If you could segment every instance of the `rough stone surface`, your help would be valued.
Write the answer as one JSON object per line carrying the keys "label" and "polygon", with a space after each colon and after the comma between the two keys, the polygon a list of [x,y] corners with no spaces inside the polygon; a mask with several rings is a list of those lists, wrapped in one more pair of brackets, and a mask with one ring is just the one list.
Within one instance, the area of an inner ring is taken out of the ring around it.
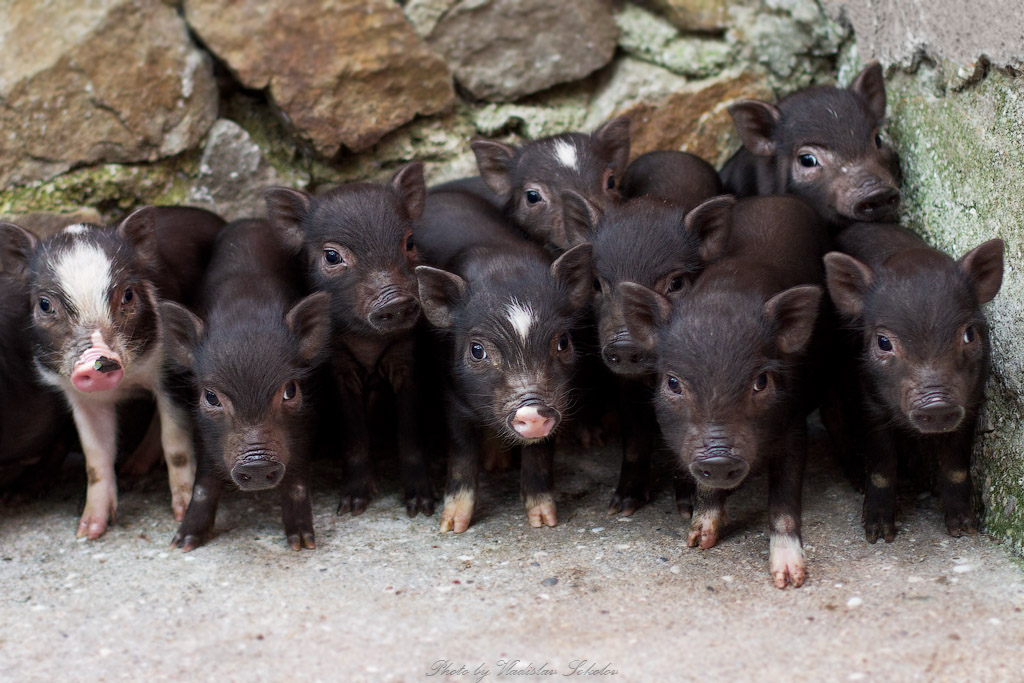
{"label": "rough stone surface", "polygon": [[451,106],[454,97],[448,69],[414,32],[397,4],[390,0],[298,0],[286,3],[252,0],[225,3],[218,0],[188,0],[185,4],[186,19],[210,49],[220,57],[247,88],[268,89],[270,97],[299,136],[308,140],[319,155],[334,156],[342,145],[355,152],[367,149],[389,132],[422,114],[434,114]]}
{"label": "rough stone surface", "polygon": [[254,142],[246,130],[233,121],[221,118],[211,128],[199,165],[198,174],[188,192],[187,199],[188,204],[213,211],[228,220],[262,215],[266,212],[262,191],[269,186],[285,184],[303,186],[302,181],[290,182],[281,177],[267,160],[259,146]]}
{"label": "rough stone surface", "polygon": [[23,214],[0,215],[0,221],[13,223],[27,229],[41,238],[53,234],[74,223],[103,223],[103,218],[99,212],[94,209],[86,207],[81,207],[64,213],[53,213],[43,212]]}
{"label": "rough stone surface", "polygon": [[960,65],[974,64],[982,55],[995,66],[1013,66],[1019,68],[1024,64],[1024,22],[1020,21],[1021,4],[1015,0],[890,0],[825,0],[828,9],[836,18],[843,17],[851,22],[855,30],[860,53],[864,60],[878,59],[887,64],[909,64],[922,55],[939,55]]}
{"label": "rough stone surface", "polygon": [[158,0],[92,0],[70,4],[54,0],[2,0],[0,31],[0,131],[0,186],[49,178],[81,164],[151,161],[183,152],[196,145],[216,118],[217,92],[210,59],[190,42],[184,23],[172,7]]}
{"label": "rough stone surface", "polygon": [[429,43],[444,56],[453,69],[456,80],[475,97],[491,101],[509,101],[566,82],[582,78],[605,65],[611,60],[616,48],[617,28],[607,0],[562,0],[554,4],[548,0],[463,0],[439,17],[429,35]]}
{"label": "rough stone surface", "polygon": [[664,67],[675,73],[696,78],[706,77],[718,72],[731,62],[736,47],[723,40],[699,37],[682,37],[678,30],[655,15],[635,5],[626,4],[616,14],[616,21],[620,30],[619,44],[625,52],[638,58]]}
{"label": "rough stone surface", "polygon": [[685,31],[708,32],[718,32],[727,28],[730,24],[730,15],[729,8],[742,3],[735,0],[640,0],[644,4],[661,13],[673,24],[678,28]]}
{"label": "rough stone surface", "polygon": [[560,451],[556,459],[558,527],[530,529],[518,497],[518,471],[483,475],[475,524],[464,535],[437,534],[438,517],[407,519],[395,475],[380,477],[382,495],[359,517],[335,515],[337,469],[314,467],[313,504],[318,550],[295,552],[285,546],[276,496],[225,492],[211,544],[187,554],[167,549],[176,526],[166,510],[166,485],[161,475],[119,497],[119,521],[97,542],[74,542],[73,531],[85,482],[82,471],[40,501],[1,508],[4,535],[0,559],[0,668],[9,680],[192,679],[228,680],[477,681],[469,675],[427,675],[440,659],[472,671],[483,662],[491,672],[483,681],[535,680],[536,676],[499,674],[498,660],[516,661],[515,672],[547,663],[561,681],[579,659],[618,674],[580,677],[613,681],[709,680],[894,681],[1016,680],[1024,666],[1024,577],[999,546],[983,536],[954,539],[946,535],[935,498],[904,497],[896,542],[868,545],[860,523],[860,499],[820,450],[812,453],[805,491],[804,531],[809,577],[803,588],[779,591],[768,580],[766,493],[763,478],[729,500],[729,527],[717,547],[706,551],[684,547],[685,524],[675,511],[666,470],[655,483],[655,500],[629,520],[604,515],[620,467],[614,446],[600,451]]}

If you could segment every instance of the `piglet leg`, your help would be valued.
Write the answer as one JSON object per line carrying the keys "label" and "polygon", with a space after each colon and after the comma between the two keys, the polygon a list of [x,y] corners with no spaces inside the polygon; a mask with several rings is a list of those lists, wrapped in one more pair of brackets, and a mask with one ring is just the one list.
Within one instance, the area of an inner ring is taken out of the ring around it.
{"label": "piglet leg", "polygon": [[172,502],[172,508],[175,520],[182,521],[189,506],[196,475],[196,463],[190,419],[186,411],[175,403],[165,390],[158,388],[155,392],[161,432],[161,442],[167,465]]}
{"label": "piglet leg", "polygon": [[106,531],[108,524],[115,517],[117,505],[117,493],[115,470],[117,423],[115,403],[83,400],[72,395],[71,400],[73,417],[79,436],[84,454],[88,481],[85,507],[75,536],[96,539]]}
{"label": "piglet leg", "polygon": [[204,544],[213,530],[216,513],[223,486],[223,480],[205,458],[201,458],[199,464],[195,483],[185,517],[171,543],[171,547],[179,547],[186,553]]}
{"label": "piglet leg", "polygon": [[608,509],[608,515],[622,514],[629,517],[649,501],[649,484],[651,464],[651,453],[655,446],[653,435],[659,433],[651,403],[650,389],[639,381],[619,381],[621,438],[623,450],[623,458],[619,480]]}
{"label": "piglet leg", "polygon": [[460,533],[468,529],[473,515],[478,482],[481,453],[479,432],[465,423],[461,416],[453,415],[451,410],[448,419],[452,448],[449,456],[446,489],[440,529],[442,533],[449,531]]}
{"label": "piglet leg", "polygon": [[970,460],[972,441],[975,430],[975,420],[971,419],[962,424],[957,432],[938,439],[938,456],[941,472],[941,498],[948,533],[955,537],[977,533],[978,525],[971,501],[971,493]]}
{"label": "piglet leg", "polygon": [[554,499],[553,464],[555,445],[554,438],[546,441],[522,446],[521,453],[521,488],[530,525],[536,529],[546,525],[552,527],[557,525],[556,505]]}
{"label": "piglet leg", "polygon": [[866,540],[873,544],[881,537],[888,543],[894,540],[896,532],[895,522],[896,500],[897,459],[896,446],[891,435],[882,427],[873,427],[865,443],[865,495],[862,516]]}
{"label": "piglet leg", "polygon": [[341,515],[350,512],[354,515],[362,514],[368,506],[373,490],[373,481],[369,447],[369,437],[366,412],[361,395],[358,391],[349,391],[343,383],[340,387],[342,416],[340,433],[344,435],[345,447],[342,457],[343,465],[341,496],[337,513]]}
{"label": "piglet leg", "polygon": [[705,549],[713,547],[717,542],[719,535],[727,523],[725,506],[728,492],[720,489],[710,489],[697,486],[694,498],[694,507],[687,539],[687,546]]}
{"label": "piglet leg", "polygon": [[409,517],[414,517],[421,512],[425,515],[432,515],[434,510],[434,495],[430,476],[427,456],[422,447],[426,442],[418,415],[418,405],[417,384],[412,381],[414,369],[410,360],[405,373],[391,379],[395,391],[398,428],[398,448],[407,513]]}
{"label": "piglet leg", "polygon": [[283,525],[289,546],[292,550],[316,549],[310,491],[308,466],[304,465],[289,468],[280,486]]}
{"label": "piglet leg", "polygon": [[786,452],[772,461],[769,471],[770,571],[776,588],[785,589],[788,583],[798,588],[805,582],[806,568],[801,538],[802,483],[806,456],[806,434],[802,428],[794,428],[787,439]]}

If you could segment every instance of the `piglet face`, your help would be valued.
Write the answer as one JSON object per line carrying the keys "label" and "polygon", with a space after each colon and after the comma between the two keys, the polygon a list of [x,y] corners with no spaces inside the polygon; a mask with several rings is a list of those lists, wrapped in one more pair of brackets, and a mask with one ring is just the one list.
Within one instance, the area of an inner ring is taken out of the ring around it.
{"label": "piglet face", "polygon": [[116,389],[136,362],[157,340],[157,293],[149,278],[155,265],[156,253],[153,216],[150,209],[139,209],[114,229],[91,225],[73,225],[41,242],[19,228],[8,224],[2,227],[3,238],[10,245],[21,243],[21,249],[6,249],[5,270],[11,256],[20,255],[20,261],[15,267],[28,284],[33,312],[33,343],[38,366],[47,382],[82,393],[101,393]]}
{"label": "piglet face", "polygon": [[841,219],[882,222],[894,220],[899,202],[899,169],[896,154],[884,140],[882,128],[887,103],[881,67],[875,62],[859,74],[848,88],[819,87],[797,92],[783,99],[776,108],[768,103],[747,100],[733,105],[730,110],[746,148],[756,155],[772,159],[781,187],[806,199],[826,219],[833,222]]}
{"label": "piglet face", "polygon": [[795,387],[794,363],[810,340],[821,292],[819,287],[807,286],[786,290],[764,303],[756,293],[732,290],[727,292],[701,291],[673,305],[665,296],[630,282],[620,286],[628,306],[627,323],[638,342],[657,351],[656,410],[664,438],[680,463],[703,488],[734,489],[766,458],[793,407]]}
{"label": "piglet face", "polygon": [[332,318],[337,329],[364,335],[386,335],[408,331],[417,323],[420,311],[413,269],[418,263],[412,224],[421,215],[426,193],[421,164],[416,163],[403,167],[387,185],[355,183],[339,187],[317,196],[282,188],[267,190],[268,209],[273,221],[305,251],[313,284],[316,288],[332,294]]}
{"label": "piglet face", "polygon": [[912,249],[897,253],[875,270],[844,254],[831,254],[825,257],[830,290],[838,309],[854,320],[861,331],[863,347],[861,362],[872,394],[887,413],[912,431],[929,434],[957,431],[967,413],[977,409],[989,369],[990,339],[986,322],[979,305],[995,296],[1002,281],[1002,240],[991,240],[969,253],[958,263],[940,252],[926,248]]}
{"label": "piglet face", "polygon": [[625,171],[629,155],[629,121],[624,116],[609,121],[590,134],[566,133],[530,142],[518,148],[491,141],[476,140],[472,144],[482,178],[495,193],[507,200],[506,210],[515,223],[536,240],[563,251],[580,243],[565,226],[562,193],[570,189],[601,209],[620,200],[618,180]]}

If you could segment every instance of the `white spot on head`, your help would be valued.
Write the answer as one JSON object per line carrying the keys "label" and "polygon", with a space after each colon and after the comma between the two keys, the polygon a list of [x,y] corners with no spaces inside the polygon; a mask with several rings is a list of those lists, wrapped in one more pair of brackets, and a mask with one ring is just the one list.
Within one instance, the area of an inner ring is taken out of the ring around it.
{"label": "white spot on head", "polygon": [[506,310],[508,321],[524,343],[526,342],[531,325],[536,321],[536,317],[532,309],[529,305],[525,305],[514,299],[506,306]]}
{"label": "white spot on head", "polygon": [[579,171],[578,164],[577,151],[574,144],[565,140],[560,139],[555,141],[554,146],[555,153],[558,160],[564,167]]}
{"label": "white spot on head", "polygon": [[54,269],[58,284],[79,314],[81,322],[98,326],[104,325],[109,326],[111,322],[108,301],[108,293],[112,286],[110,264],[109,258],[104,251],[95,244],[87,241],[76,241],[68,251],[58,254]]}
{"label": "white spot on head", "polygon": [[77,235],[85,233],[89,230],[89,226],[84,224],[72,224],[63,229],[63,233],[71,235]]}

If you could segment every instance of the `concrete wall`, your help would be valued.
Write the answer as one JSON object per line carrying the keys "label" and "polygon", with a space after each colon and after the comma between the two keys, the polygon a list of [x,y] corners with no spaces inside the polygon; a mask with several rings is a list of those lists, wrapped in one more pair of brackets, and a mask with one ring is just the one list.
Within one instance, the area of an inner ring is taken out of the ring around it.
{"label": "concrete wall", "polygon": [[984,509],[983,530],[1008,540],[1017,554],[1024,554],[1024,347],[1024,78],[1024,25],[1018,0],[850,0],[828,2],[830,15],[854,28],[856,43],[843,59],[841,79],[872,58],[886,66],[890,121],[886,131],[900,153],[904,179],[904,222],[956,257],[989,238],[1001,237],[1007,244],[1005,280],[999,295],[986,309],[993,336],[993,373],[987,392],[989,403],[976,447],[973,474]]}

